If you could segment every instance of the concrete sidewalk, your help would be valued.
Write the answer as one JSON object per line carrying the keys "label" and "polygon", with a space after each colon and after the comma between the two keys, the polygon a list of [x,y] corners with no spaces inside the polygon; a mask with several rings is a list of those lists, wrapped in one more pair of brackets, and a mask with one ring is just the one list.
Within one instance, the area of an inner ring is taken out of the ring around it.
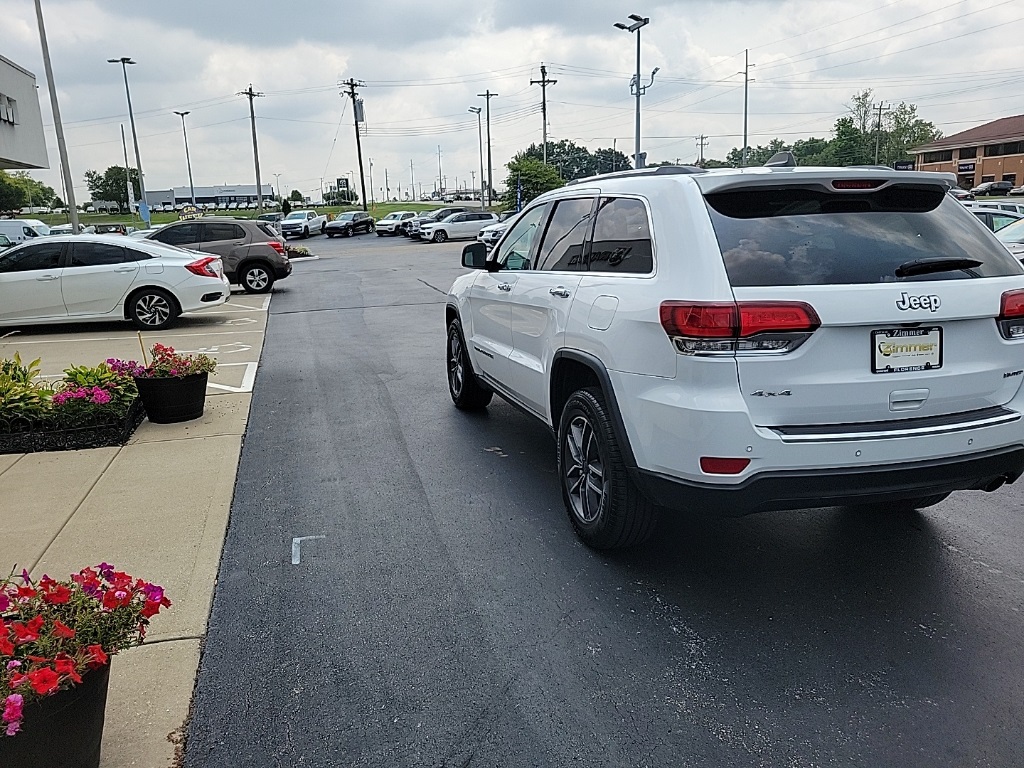
{"label": "concrete sidewalk", "polygon": [[104,560],[127,572],[164,586],[174,606],[153,620],[146,645],[117,656],[113,661],[103,745],[103,768],[169,766],[173,761],[176,737],[187,717],[231,503],[238,460],[249,411],[250,394],[226,394],[209,397],[203,419],[176,425],[143,424],[125,447],[0,457],[0,486],[6,518],[16,515],[20,525],[7,527],[0,543],[0,563],[28,568],[36,578],[46,573],[57,579]]}

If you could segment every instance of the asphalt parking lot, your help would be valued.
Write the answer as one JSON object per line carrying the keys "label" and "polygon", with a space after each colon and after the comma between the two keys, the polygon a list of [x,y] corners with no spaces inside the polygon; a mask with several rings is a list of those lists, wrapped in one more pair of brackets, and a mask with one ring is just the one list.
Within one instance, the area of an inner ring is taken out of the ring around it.
{"label": "asphalt parking lot", "polygon": [[1024,766],[1024,675],[1024,566],[1021,559],[1023,485],[959,494],[921,513],[831,507],[721,521],[696,514],[667,516],[649,546],[612,554],[597,554],[578,543],[565,517],[555,470],[555,445],[547,429],[497,399],[483,415],[455,411],[447,394],[444,361],[444,294],[457,273],[462,243],[432,244],[365,236],[306,243],[321,259],[301,264],[272,300],[189,732],[185,766],[547,766]]}
{"label": "asphalt parking lot", "polygon": [[[208,395],[251,392],[262,347],[271,295],[247,295],[236,287],[229,302],[214,309],[182,315],[174,326],[166,330],[143,332],[146,355],[155,343],[171,346],[178,351],[190,353],[203,352],[217,359],[218,365],[208,384]],[[74,365],[95,365],[110,357],[141,360],[143,355],[138,333],[130,323],[101,322],[39,326],[7,327],[0,329],[0,357],[8,357],[18,350],[25,361],[41,357],[41,373],[43,377],[60,378],[64,369]],[[287,290],[287,281],[281,281],[282,290]]]}

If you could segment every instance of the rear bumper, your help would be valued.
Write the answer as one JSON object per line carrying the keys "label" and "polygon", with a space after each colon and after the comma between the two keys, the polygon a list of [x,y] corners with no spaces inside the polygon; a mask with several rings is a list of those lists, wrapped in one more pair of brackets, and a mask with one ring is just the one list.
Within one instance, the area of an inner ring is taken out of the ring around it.
{"label": "rear bumper", "polygon": [[761,473],[737,485],[703,484],[674,478],[643,470],[636,470],[637,481],[644,493],[656,504],[673,509],[705,511],[725,516],[739,516],[766,511],[871,503],[913,498],[962,490],[994,490],[1004,483],[1012,483],[1024,473],[1024,444],[1012,447],[948,459],[905,463],[881,468],[834,469],[817,469],[812,472],[793,471]]}

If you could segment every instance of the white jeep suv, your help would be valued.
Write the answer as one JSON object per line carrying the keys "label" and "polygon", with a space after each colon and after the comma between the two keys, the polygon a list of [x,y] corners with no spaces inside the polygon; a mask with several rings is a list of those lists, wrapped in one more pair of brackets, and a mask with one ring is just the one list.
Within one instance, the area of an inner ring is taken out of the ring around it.
{"label": "white jeep suv", "polygon": [[772,167],[707,171],[694,168],[659,167],[583,179],[533,200],[489,255],[481,242],[465,247],[462,264],[475,270],[455,280],[447,301],[447,369],[451,397],[459,409],[483,408],[495,393],[547,424],[557,435],[558,468],[569,519],[584,542],[599,549],[640,543],[652,532],[658,507],[741,515],[759,511],[882,502],[890,509],[933,506],[958,489],[994,490],[1024,472],[1024,269],[974,216],[946,193],[952,175],[871,168],[797,168],[791,156],[771,160]]}

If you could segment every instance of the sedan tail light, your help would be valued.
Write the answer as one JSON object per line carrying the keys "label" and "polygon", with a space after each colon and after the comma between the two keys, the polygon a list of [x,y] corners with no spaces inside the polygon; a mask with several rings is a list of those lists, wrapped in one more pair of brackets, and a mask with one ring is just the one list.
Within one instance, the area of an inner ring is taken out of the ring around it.
{"label": "sedan tail light", "polygon": [[790,352],[803,344],[820,325],[820,320],[814,309],[804,302],[723,302],[719,303],[666,301],[660,307],[661,324],[680,352],[691,355],[782,354]]}
{"label": "sedan tail light", "polygon": [[184,266],[188,271],[198,276],[207,277],[219,278],[222,267],[220,259],[212,257],[206,257],[190,263]]}

